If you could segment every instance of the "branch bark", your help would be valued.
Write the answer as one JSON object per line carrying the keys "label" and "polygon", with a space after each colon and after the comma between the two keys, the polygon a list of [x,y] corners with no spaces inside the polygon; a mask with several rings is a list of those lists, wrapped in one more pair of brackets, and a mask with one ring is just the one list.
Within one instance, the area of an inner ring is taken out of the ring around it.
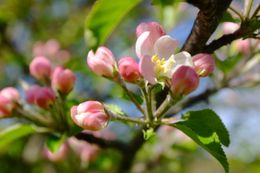
{"label": "branch bark", "polygon": [[193,25],[192,31],[191,31],[189,36],[185,42],[184,46],[183,46],[182,50],[188,51],[189,53],[193,55],[198,53],[202,51],[208,40],[217,27],[225,11],[226,11],[232,0],[187,0],[187,2],[199,8],[200,10]]}

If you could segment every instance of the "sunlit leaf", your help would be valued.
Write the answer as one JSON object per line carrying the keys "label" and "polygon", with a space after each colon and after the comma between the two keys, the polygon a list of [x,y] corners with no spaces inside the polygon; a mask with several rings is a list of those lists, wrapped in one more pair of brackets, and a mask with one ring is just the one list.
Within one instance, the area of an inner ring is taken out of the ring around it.
{"label": "sunlit leaf", "polygon": [[225,154],[222,148],[221,144],[228,146],[230,142],[228,131],[220,119],[215,112],[209,109],[205,109],[205,110],[196,111],[192,111],[187,113],[182,116],[183,120],[172,125],[175,127],[180,130],[192,139],[199,145],[206,150],[219,161],[224,168],[227,173],[229,171],[229,167],[227,159]]}
{"label": "sunlit leaf", "polygon": [[17,125],[13,125],[0,132],[0,149],[4,147],[5,147],[13,142],[18,139],[31,134],[35,132],[35,128],[31,125],[25,124],[15,124]]}
{"label": "sunlit leaf", "polygon": [[127,13],[134,7],[139,3],[142,1],[140,0],[119,0],[115,1],[109,0],[98,0],[94,5],[88,15],[86,20],[85,27],[85,33],[87,44],[88,44],[90,48],[96,49],[100,44],[103,44],[111,33],[116,27]]}

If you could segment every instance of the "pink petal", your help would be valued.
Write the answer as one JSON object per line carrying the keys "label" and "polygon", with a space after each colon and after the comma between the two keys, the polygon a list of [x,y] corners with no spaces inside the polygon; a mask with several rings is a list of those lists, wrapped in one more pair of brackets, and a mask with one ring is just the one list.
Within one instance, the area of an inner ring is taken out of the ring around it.
{"label": "pink petal", "polygon": [[149,56],[143,56],[145,57],[141,58],[139,65],[139,69],[145,80],[146,80],[151,84],[155,84],[156,82],[154,67],[154,65],[152,61],[151,62],[151,57]]}

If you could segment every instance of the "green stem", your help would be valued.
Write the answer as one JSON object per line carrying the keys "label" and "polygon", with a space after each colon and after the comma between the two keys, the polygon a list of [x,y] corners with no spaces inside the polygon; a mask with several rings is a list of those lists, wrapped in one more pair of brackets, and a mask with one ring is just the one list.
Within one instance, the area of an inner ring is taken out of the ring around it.
{"label": "green stem", "polygon": [[147,120],[146,122],[143,118],[135,118],[127,116],[114,114],[114,113],[109,110],[110,109],[105,108],[105,112],[110,116],[111,120],[115,120],[115,121],[117,120],[125,122],[130,122],[132,123],[144,125],[147,124]]}
{"label": "green stem", "polygon": [[231,6],[228,8],[233,12],[239,17],[241,21],[244,21],[244,17],[235,9]]}
{"label": "green stem", "polygon": [[250,14],[253,3],[254,0],[250,0],[248,6],[248,8],[246,10],[246,14],[245,18],[248,19]]}
{"label": "green stem", "polygon": [[121,79],[120,77],[117,81],[118,83],[122,88],[130,99],[134,104],[139,111],[144,114],[144,111],[140,104],[138,102],[133,95],[128,89],[124,83]]}
{"label": "green stem", "polygon": [[151,103],[150,96],[148,95],[151,95],[151,92],[149,88],[147,93],[146,88],[145,86],[143,89],[142,87],[142,91],[145,101],[146,109],[146,113],[144,114],[146,119],[147,119],[151,122],[153,119],[153,113]]}
{"label": "green stem", "polygon": [[174,102],[175,102],[172,98],[170,94],[169,93],[164,101],[157,110],[155,114],[156,117],[160,119],[162,117],[163,117],[166,112],[172,107]]}
{"label": "green stem", "polygon": [[254,12],[251,18],[254,18],[258,13],[260,9],[260,3]]}

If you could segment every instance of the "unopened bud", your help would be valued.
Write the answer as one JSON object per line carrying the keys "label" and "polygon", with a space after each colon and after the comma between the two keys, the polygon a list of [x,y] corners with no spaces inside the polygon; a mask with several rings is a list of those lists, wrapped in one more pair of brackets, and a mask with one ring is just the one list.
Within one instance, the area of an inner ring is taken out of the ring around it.
{"label": "unopened bud", "polygon": [[171,89],[173,93],[173,95],[179,96],[188,94],[195,90],[198,86],[199,82],[199,77],[193,68],[188,66],[181,66],[174,72],[172,77],[171,80]]}
{"label": "unopened bud", "polygon": [[100,102],[96,101],[87,101],[82,103],[77,106],[73,106],[71,109],[71,116],[74,123],[83,128],[89,130],[99,130],[103,128],[107,125],[109,118],[107,114],[105,112],[104,107]]}
{"label": "unopened bud", "polygon": [[130,82],[136,82],[139,78],[140,80],[141,75],[139,71],[139,66],[138,64],[133,58],[129,57],[124,57],[122,58],[121,58],[118,64],[119,64],[119,72],[122,78],[127,81]]}
{"label": "unopened bud", "polygon": [[62,68],[63,67],[56,67],[53,73],[52,78],[52,87],[56,90],[60,91],[62,93],[67,94],[73,89],[75,82],[76,78],[74,74],[71,70]]}
{"label": "unopened bud", "polygon": [[214,71],[215,65],[215,64],[214,60],[210,54],[201,53],[196,55],[192,58],[193,61],[195,70],[200,77],[205,77],[207,76]]}
{"label": "unopened bud", "polygon": [[34,58],[30,65],[29,70],[30,68],[30,74],[34,77],[39,80],[45,80],[50,78],[52,70],[51,64],[48,59],[42,56]]}
{"label": "unopened bud", "polygon": [[55,95],[54,91],[51,88],[47,87],[33,86],[26,91],[26,99],[28,103],[36,105],[42,108],[46,109],[51,105],[54,103],[55,99]]}
{"label": "unopened bud", "polygon": [[104,47],[99,47],[95,53],[91,50],[88,54],[87,59],[87,63],[89,67],[92,71],[98,75],[99,75],[112,78],[113,77],[114,77],[115,64],[116,64],[114,57],[114,56],[110,50],[108,48]]}

